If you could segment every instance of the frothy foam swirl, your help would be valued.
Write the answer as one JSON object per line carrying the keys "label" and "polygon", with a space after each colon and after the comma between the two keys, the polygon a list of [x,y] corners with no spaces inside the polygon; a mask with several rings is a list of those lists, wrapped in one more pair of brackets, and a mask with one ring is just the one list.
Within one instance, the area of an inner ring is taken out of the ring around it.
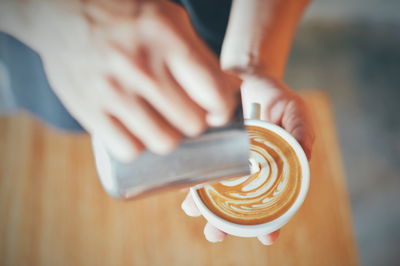
{"label": "frothy foam swirl", "polygon": [[209,184],[198,190],[199,196],[208,208],[215,214],[228,221],[239,224],[251,225],[264,223],[275,219],[283,214],[292,206],[300,191],[301,175],[301,168],[300,163],[294,150],[284,139],[277,134],[269,130],[255,126],[247,127],[250,140],[250,167],[256,171],[250,175],[234,178],[214,184]]}

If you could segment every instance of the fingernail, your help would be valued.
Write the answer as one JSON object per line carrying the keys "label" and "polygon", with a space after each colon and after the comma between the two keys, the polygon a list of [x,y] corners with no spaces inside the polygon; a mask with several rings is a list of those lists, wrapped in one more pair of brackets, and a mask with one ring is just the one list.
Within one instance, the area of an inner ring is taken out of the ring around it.
{"label": "fingernail", "polygon": [[214,243],[222,242],[224,238],[225,237],[218,234],[210,233],[205,233],[205,237],[209,242]]}
{"label": "fingernail", "polygon": [[271,241],[270,237],[266,236],[259,236],[258,238],[260,242],[264,245],[267,245],[268,246],[273,244],[273,241]]}
{"label": "fingernail", "polygon": [[186,200],[184,200],[181,205],[182,210],[184,211],[186,215],[191,216],[192,216],[190,211]]}
{"label": "fingernail", "polygon": [[216,126],[214,127],[222,126],[227,123],[227,119],[226,116],[219,114],[210,114],[208,115],[207,116],[207,123],[211,126]]}
{"label": "fingernail", "polygon": [[113,148],[106,147],[107,151],[112,154],[113,158],[114,158],[118,161],[123,163],[127,163],[131,162],[135,159],[138,154],[138,153],[133,150],[134,149],[129,147],[131,146],[119,147],[116,145],[114,145]]}
{"label": "fingernail", "polygon": [[188,200],[186,199],[182,202],[181,206],[182,210],[186,213],[185,214],[192,217],[199,216],[199,212],[195,206],[192,206]]}
{"label": "fingernail", "polygon": [[207,223],[204,229],[204,233],[205,237],[208,241],[213,243],[222,242],[224,239],[226,234],[215,227],[208,223]]}
{"label": "fingernail", "polygon": [[223,240],[223,239],[213,236],[208,236],[206,235],[207,242],[208,241],[212,243],[216,243],[224,241]]}

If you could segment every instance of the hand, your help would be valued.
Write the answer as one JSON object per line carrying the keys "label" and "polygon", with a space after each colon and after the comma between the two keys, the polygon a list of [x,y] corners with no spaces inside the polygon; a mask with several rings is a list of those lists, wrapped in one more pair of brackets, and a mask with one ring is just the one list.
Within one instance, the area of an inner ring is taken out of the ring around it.
{"label": "hand", "polygon": [[169,152],[179,141],[182,135],[195,136],[200,133],[208,126],[220,125],[228,121],[235,104],[234,92],[220,68],[217,60],[192,30],[189,20],[182,8],[166,1],[50,1],[43,0],[32,3],[35,13],[28,42],[41,55],[50,84],[65,106],[87,131],[98,136],[115,157],[124,161],[132,160],[144,147],[160,155]]}
{"label": "hand", "polygon": [[[248,76],[244,78],[241,88],[243,109],[245,118],[249,118],[249,112],[248,108],[252,102],[261,104],[261,120],[269,121],[279,125],[285,129],[297,139],[303,148],[308,159],[310,159],[312,146],[314,139],[314,134],[309,119],[304,101],[296,94],[288,88],[283,82],[265,77]],[[207,223],[204,229],[204,233],[207,240],[211,242],[219,242],[223,240],[227,234],[208,223]],[[201,214],[189,193],[182,204],[182,208],[187,215],[192,216],[200,216]],[[261,243],[265,245],[271,245],[278,237],[280,232],[279,230],[270,234],[257,236]]]}
{"label": "hand", "polygon": [[261,106],[261,120],[272,122],[280,126],[290,133],[294,137],[295,137],[302,147],[308,159],[311,160],[311,152],[314,139],[314,132],[312,128],[306,104],[296,93],[286,86],[283,81],[267,77],[250,75],[248,76],[244,76],[242,86],[241,84],[242,103],[245,118],[249,118],[249,112],[248,108],[251,103],[259,103]]}

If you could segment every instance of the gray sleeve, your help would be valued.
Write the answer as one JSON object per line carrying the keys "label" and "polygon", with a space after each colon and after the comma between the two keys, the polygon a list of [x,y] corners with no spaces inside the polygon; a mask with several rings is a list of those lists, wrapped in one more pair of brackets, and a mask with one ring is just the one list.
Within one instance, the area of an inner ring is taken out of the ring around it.
{"label": "gray sleeve", "polygon": [[61,129],[76,131],[82,131],[83,129],[79,124],[69,113],[51,89],[46,77],[41,60],[38,54],[28,47],[14,38],[6,34],[0,32],[0,114],[9,113],[17,109],[23,109],[30,112],[44,122]]}

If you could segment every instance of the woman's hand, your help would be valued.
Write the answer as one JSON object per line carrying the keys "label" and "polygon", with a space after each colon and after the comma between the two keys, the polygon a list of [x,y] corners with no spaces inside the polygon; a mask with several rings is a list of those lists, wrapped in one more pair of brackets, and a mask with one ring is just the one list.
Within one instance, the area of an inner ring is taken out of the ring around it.
{"label": "woman's hand", "polygon": [[[279,125],[295,137],[301,145],[309,160],[311,157],[311,151],[314,138],[314,134],[309,119],[306,106],[303,100],[295,93],[288,88],[283,82],[270,79],[266,77],[250,76],[244,77],[241,88],[243,109],[245,118],[249,118],[249,112],[248,108],[252,102],[261,104],[261,120],[269,121]],[[207,223],[204,229],[204,233],[207,240],[211,242],[218,242],[223,240],[227,234],[209,223]],[[192,198],[189,192],[182,204],[182,208],[187,215],[192,216],[199,216],[201,215]],[[279,237],[279,230],[270,234],[258,236],[258,240],[265,245],[270,245]]]}
{"label": "woman's hand", "polygon": [[259,103],[261,106],[261,120],[269,121],[278,125],[283,128],[296,138],[304,150],[308,159],[310,160],[312,146],[314,139],[314,134],[309,118],[307,106],[300,96],[286,86],[283,81],[271,79],[267,77],[249,76],[245,76],[241,88],[243,109],[245,118],[249,117],[249,110],[247,109],[251,103]]}
{"label": "woman's hand", "polygon": [[[36,50],[41,56],[51,86],[66,107],[87,131],[98,136],[113,155],[123,161],[130,161],[144,148],[160,154],[169,153],[178,143],[182,135],[191,136],[199,135],[207,126],[220,125],[228,121],[235,104],[234,92],[220,68],[218,61],[193,31],[188,17],[182,8],[167,1],[121,1],[104,0],[74,1],[29,0],[22,2],[18,1],[1,4],[4,23],[11,26],[10,32]],[[23,27],[17,27],[18,22],[12,23],[15,16],[7,16],[14,11],[22,13],[19,21],[27,20]]]}

